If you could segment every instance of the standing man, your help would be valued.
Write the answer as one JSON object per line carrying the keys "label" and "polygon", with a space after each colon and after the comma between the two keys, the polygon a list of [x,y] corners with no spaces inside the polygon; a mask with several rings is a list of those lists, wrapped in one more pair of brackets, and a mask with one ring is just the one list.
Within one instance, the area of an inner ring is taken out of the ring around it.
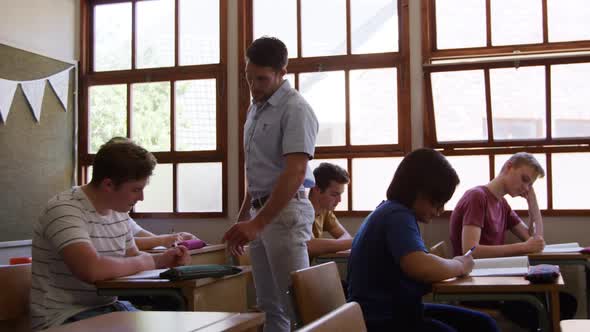
{"label": "standing man", "polygon": [[276,38],[263,37],[254,41],[247,50],[245,74],[253,100],[247,115],[244,132],[245,168],[247,188],[237,221],[225,234],[223,238],[234,255],[243,253],[243,246],[251,241],[250,252],[258,305],[266,314],[265,331],[290,331],[290,320],[294,317],[287,292],[290,281],[290,272],[310,266],[306,242],[310,239],[314,213],[313,207],[307,198],[304,189],[313,187],[314,179],[307,161],[313,158],[318,126],[318,121],[311,107],[295,89],[283,78],[287,71],[288,54],[285,44]]}
{"label": "standing man", "polygon": [[[350,249],[352,245],[352,238],[345,228],[340,224],[333,211],[341,200],[341,196],[350,180],[348,172],[337,165],[329,163],[321,163],[313,172],[316,184],[310,191],[309,198],[314,208],[315,214],[315,218],[312,231],[312,239],[307,243],[309,256],[313,258],[322,255]],[[333,238],[322,238],[322,232],[328,232]]]}

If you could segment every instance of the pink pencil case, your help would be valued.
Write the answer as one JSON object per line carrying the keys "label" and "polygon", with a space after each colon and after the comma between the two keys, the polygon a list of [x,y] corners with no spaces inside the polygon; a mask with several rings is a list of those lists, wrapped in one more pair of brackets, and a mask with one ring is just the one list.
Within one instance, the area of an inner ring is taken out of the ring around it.
{"label": "pink pencil case", "polygon": [[191,240],[188,240],[180,242],[179,241],[178,245],[186,246],[185,247],[190,250],[203,248],[206,244],[205,242],[199,239],[195,239]]}
{"label": "pink pencil case", "polygon": [[586,247],[581,250],[581,253],[588,254],[590,254],[590,246],[588,247]]}

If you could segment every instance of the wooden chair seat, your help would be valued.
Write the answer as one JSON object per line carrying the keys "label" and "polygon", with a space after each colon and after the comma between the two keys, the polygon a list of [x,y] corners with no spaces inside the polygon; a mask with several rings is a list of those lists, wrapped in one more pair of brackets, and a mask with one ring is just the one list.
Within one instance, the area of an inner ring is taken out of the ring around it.
{"label": "wooden chair seat", "polygon": [[323,264],[312,266],[308,268],[292,272],[291,274],[293,299],[300,323],[304,325],[309,323],[345,304],[346,302],[337,266],[334,262],[328,262]]}
{"label": "wooden chair seat", "polygon": [[334,331],[345,332],[365,332],[366,328],[361,309],[357,302],[351,302],[345,304],[323,316],[300,329],[296,332],[330,332]]}

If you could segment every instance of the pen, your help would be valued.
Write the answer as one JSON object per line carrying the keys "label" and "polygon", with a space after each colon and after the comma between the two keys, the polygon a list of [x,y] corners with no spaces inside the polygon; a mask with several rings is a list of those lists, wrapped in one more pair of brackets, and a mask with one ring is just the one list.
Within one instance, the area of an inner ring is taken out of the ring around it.
{"label": "pen", "polygon": [[468,256],[472,254],[472,253],[476,247],[477,246],[473,246],[472,248],[467,251],[464,255],[464,256]]}

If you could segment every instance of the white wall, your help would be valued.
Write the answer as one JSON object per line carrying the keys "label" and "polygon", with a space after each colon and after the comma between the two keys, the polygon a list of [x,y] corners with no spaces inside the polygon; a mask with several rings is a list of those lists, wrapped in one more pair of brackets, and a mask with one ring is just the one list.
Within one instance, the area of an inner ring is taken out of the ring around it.
{"label": "white wall", "polygon": [[66,62],[79,59],[79,0],[1,0],[0,5],[0,43],[19,48]]}

